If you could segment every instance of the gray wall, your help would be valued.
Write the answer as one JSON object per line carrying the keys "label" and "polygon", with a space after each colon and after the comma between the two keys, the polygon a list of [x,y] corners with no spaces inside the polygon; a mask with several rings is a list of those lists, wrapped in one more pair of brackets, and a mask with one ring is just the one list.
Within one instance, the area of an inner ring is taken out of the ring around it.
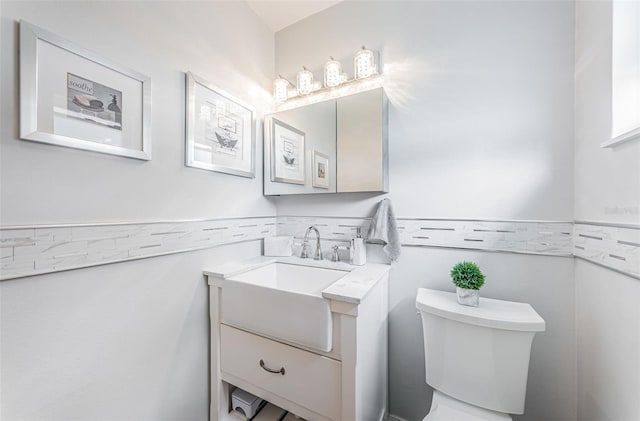
{"label": "gray wall", "polygon": [[616,147],[603,149],[599,145],[611,138],[611,66],[612,18],[611,1],[581,1],[576,3],[575,100],[575,219],[579,221],[595,221],[640,224],[640,142],[632,141]]}
{"label": "gray wall", "polygon": [[578,420],[583,421],[635,421],[640,419],[640,339],[640,280],[626,276],[581,260],[576,259],[575,265],[576,285],[576,307],[578,359]]}
{"label": "gray wall", "polygon": [[[230,216],[273,215],[274,206],[262,197],[262,160],[257,160],[255,180],[184,167],[185,99],[184,72],[189,70],[257,108],[258,118],[270,110],[274,46],[273,34],[244,3],[224,2],[61,2],[3,1],[1,10],[2,58],[1,173],[2,179],[15,181],[3,183],[0,198],[3,225],[113,221],[121,222]],[[153,161],[146,162],[18,140],[18,75],[17,22],[21,18],[53,32],[101,55],[150,77],[152,86],[152,125]],[[261,139],[261,126],[258,119],[256,139]],[[234,36],[239,27],[243,28],[241,37]],[[257,158],[263,156],[258,142]]]}
{"label": "gray wall", "polygon": [[[254,106],[260,116],[271,107],[270,85],[274,67],[274,35],[244,3],[180,2],[1,2],[0,168],[0,222],[1,226],[68,223],[124,222],[246,216],[275,215],[275,206],[262,197],[261,160],[257,161],[255,180],[184,167],[184,72],[190,70]],[[261,253],[259,241],[183,254],[0,282],[0,418],[4,420],[205,420],[208,416],[208,292],[202,273],[203,266]],[[23,18],[152,78],[153,161],[145,162],[17,140],[18,69],[17,22]],[[257,138],[261,139],[261,126],[257,124]],[[255,156],[261,157],[260,142]]]}
{"label": "gray wall", "polygon": [[[531,219],[573,220],[573,68],[574,10],[572,2],[491,2],[438,1],[420,2],[343,2],[276,33],[276,72],[292,80],[302,65],[314,70],[317,79],[322,76],[322,66],[330,55],[341,61],[351,77],[353,53],[363,44],[382,52],[385,78],[385,90],[389,98],[390,196],[399,215],[405,217]],[[278,212],[284,215],[294,212],[302,203],[310,205],[313,215],[368,214],[380,197],[363,195],[337,195],[332,198],[311,196],[303,203],[297,198],[278,199]]]}
{"label": "gray wall", "polygon": [[[640,142],[632,141],[612,149],[603,149],[598,146],[611,137],[611,2],[586,1],[576,3],[575,164],[576,204],[575,212],[577,220],[635,224],[640,230]],[[640,420],[640,306],[640,281],[581,260],[575,260],[578,356],[578,418],[585,421],[622,420]]]}
{"label": "gray wall", "polygon": [[7,281],[0,283],[2,359],[0,418],[4,421],[23,420],[92,420],[204,421],[208,419],[209,401],[209,341],[208,286],[202,274],[203,268],[245,256],[260,255],[260,241],[201,251]]}
{"label": "gray wall", "polygon": [[[390,197],[398,217],[573,220],[573,75],[574,7],[572,2],[433,2],[343,2],[276,33],[276,72],[292,79],[302,64],[314,70],[319,79],[323,63],[330,54],[342,61],[350,75],[352,55],[362,44],[383,52],[385,85],[390,101],[389,132],[390,158]],[[453,290],[447,279],[450,266],[463,259],[478,261],[489,278],[482,295],[531,303],[547,322],[547,332],[536,336],[532,353],[526,413],[517,420],[576,420],[575,318],[573,260],[565,258],[425,248],[405,248],[399,262],[394,265],[390,283],[390,413],[408,420],[421,420],[428,411],[431,395],[425,381],[421,330],[414,303],[417,287]],[[369,193],[315,197],[282,197],[277,199],[278,215],[369,216],[381,197]]]}

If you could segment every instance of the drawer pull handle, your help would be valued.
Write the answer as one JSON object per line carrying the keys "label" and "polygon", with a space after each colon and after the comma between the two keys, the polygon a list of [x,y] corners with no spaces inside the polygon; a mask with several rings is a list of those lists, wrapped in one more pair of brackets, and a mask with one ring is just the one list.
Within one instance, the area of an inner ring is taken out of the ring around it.
{"label": "drawer pull handle", "polygon": [[278,370],[271,369],[267,367],[266,366],[263,360],[261,359],[259,363],[261,368],[263,368],[265,371],[276,374],[280,374],[285,375],[285,368],[283,367]]}

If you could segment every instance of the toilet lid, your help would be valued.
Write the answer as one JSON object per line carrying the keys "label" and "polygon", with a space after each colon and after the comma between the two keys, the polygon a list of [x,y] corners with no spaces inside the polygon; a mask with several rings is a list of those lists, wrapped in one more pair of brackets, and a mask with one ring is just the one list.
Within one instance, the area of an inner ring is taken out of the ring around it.
{"label": "toilet lid", "polygon": [[417,309],[448,319],[480,326],[499,329],[537,332],[545,330],[545,321],[529,304],[485,298],[481,297],[479,307],[466,306],[458,304],[455,293],[420,288],[417,295],[416,304]]}

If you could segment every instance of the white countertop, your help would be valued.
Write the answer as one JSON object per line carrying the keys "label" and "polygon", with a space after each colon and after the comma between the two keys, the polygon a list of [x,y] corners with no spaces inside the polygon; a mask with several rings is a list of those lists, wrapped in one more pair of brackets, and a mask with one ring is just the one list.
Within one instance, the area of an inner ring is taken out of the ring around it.
{"label": "white countertop", "polygon": [[390,270],[390,265],[375,263],[368,263],[362,266],[356,266],[341,262],[334,262],[326,260],[319,261],[311,259],[304,259],[297,257],[272,257],[261,256],[227,263],[204,270],[204,274],[209,277],[209,285],[217,285],[215,278],[224,280],[236,275],[273,263],[281,263],[341,270],[350,272],[322,291],[322,298],[355,304],[359,304],[376,284]]}

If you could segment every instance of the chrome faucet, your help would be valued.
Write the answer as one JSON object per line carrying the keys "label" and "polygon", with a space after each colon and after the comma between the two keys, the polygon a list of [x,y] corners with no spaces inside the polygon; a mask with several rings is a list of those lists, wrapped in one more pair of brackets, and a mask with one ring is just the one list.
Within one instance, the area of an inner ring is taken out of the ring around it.
{"label": "chrome faucet", "polygon": [[302,245],[302,249],[300,257],[303,258],[309,258],[309,251],[308,238],[311,231],[314,230],[317,238],[316,247],[314,257],[315,260],[323,260],[323,255],[321,247],[321,243],[320,234],[318,230],[315,226],[310,226],[307,230],[305,234],[304,240]]}

